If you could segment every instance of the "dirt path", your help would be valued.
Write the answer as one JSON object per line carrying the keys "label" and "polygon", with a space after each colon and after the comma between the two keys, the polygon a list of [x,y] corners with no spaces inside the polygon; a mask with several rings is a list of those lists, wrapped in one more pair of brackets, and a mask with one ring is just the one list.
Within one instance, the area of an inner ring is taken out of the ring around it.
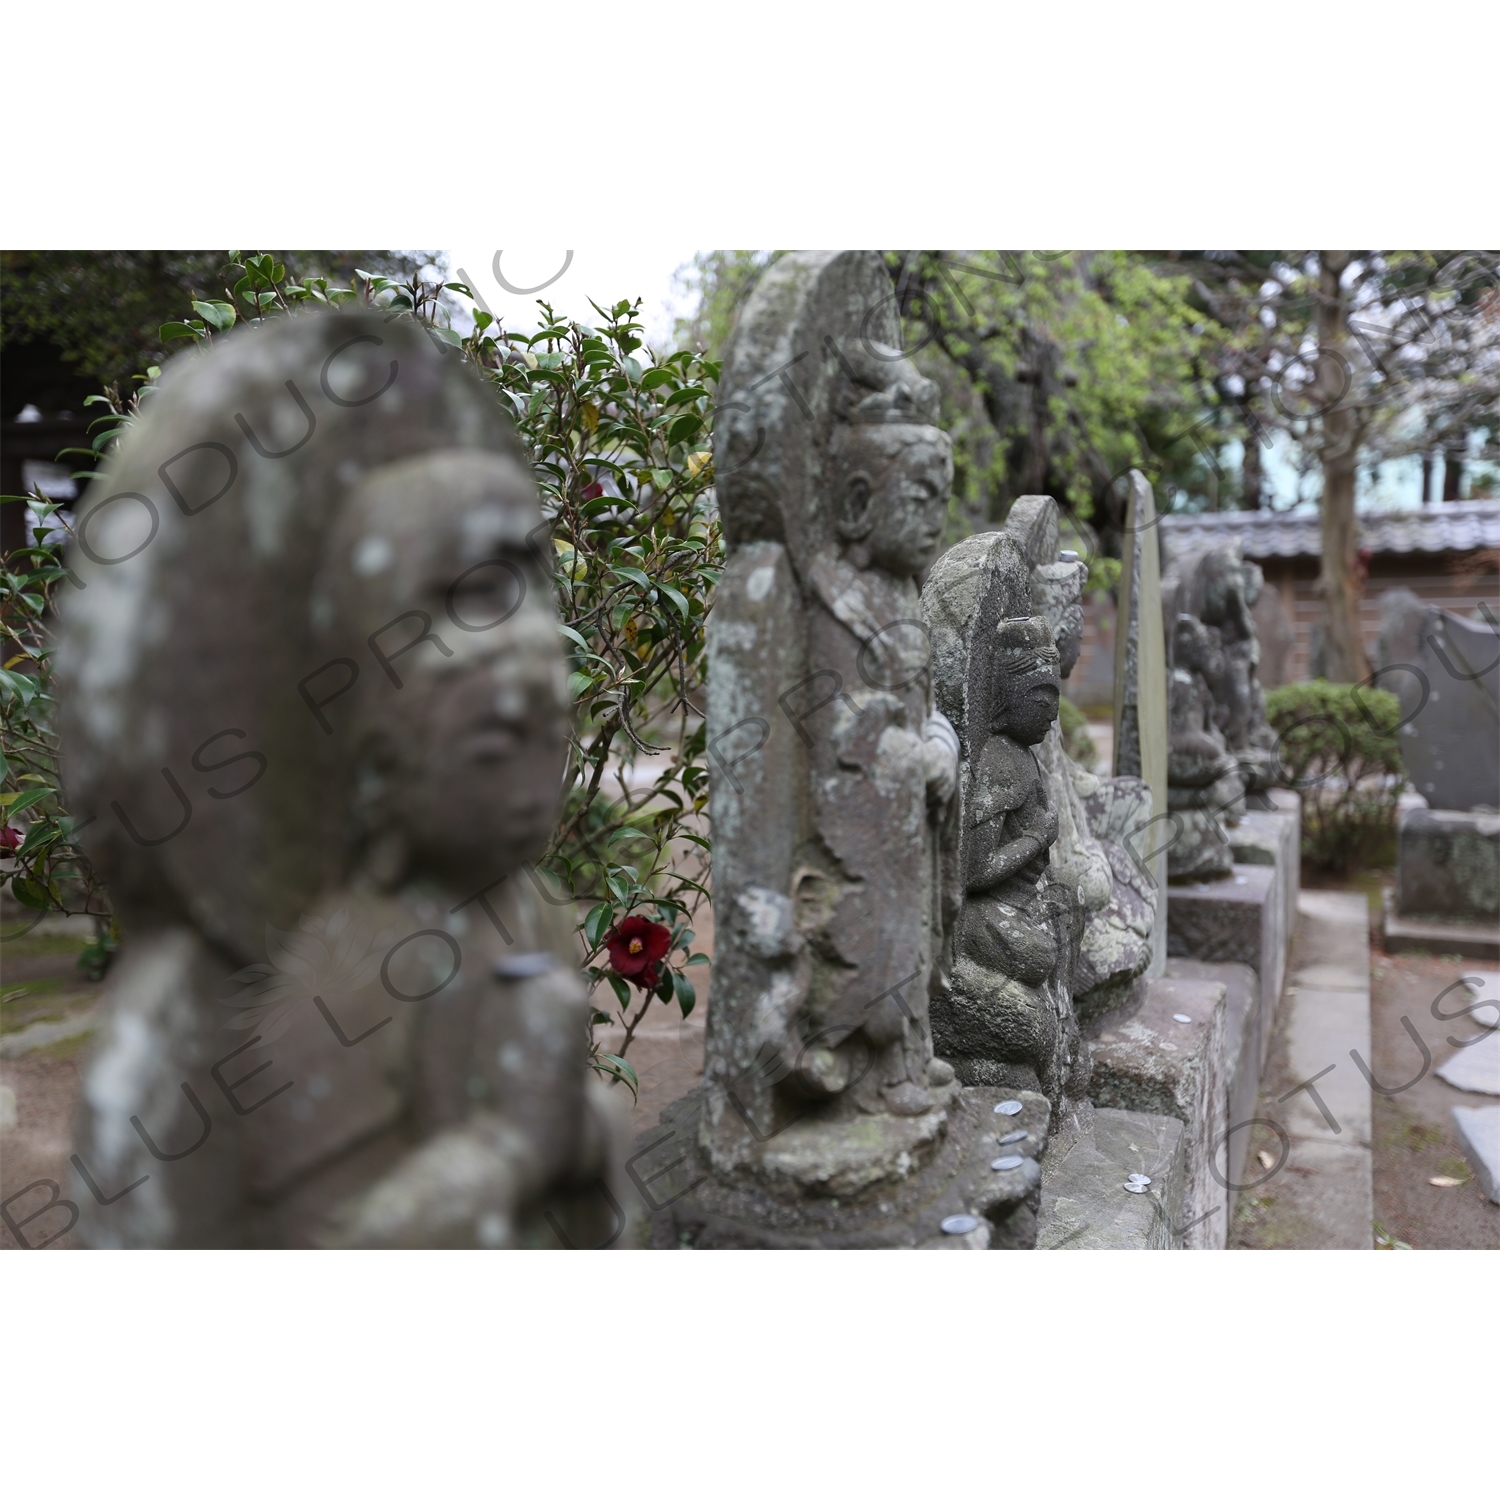
{"label": "dirt path", "polygon": [[[1500,1206],[1487,1201],[1465,1160],[1455,1136],[1450,1113],[1454,1105],[1483,1106],[1500,1103],[1495,1096],[1461,1091],[1436,1076],[1436,1070],[1455,1054],[1448,1037],[1462,1041],[1484,1034],[1485,1029],[1470,1017],[1450,1021],[1433,1017],[1433,1003],[1463,974],[1477,966],[1472,960],[1415,953],[1390,955],[1378,951],[1372,954],[1372,1069],[1378,1084],[1401,1092],[1374,1095],[1374,1214],[1378,1233],[1417,1249],[1500,1248]],[[1450,1016],[1470,1002],[1461,989],[1442,999],[1438,1010]],[[1422,1053],[1403,1025],[1407,1018],[1431,1053],[1431,1065],[1424,1069]],[[1434,1186],[1433,1177],[1458,1179],[1458,1186]]]}

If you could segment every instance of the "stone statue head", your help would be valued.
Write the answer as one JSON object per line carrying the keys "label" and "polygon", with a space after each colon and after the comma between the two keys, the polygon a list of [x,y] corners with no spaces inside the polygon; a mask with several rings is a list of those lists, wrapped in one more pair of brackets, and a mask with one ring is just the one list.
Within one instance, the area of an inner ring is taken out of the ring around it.
{"label": "stone statue head", "polygon": [[538,848],[559,774],[561,646],[548,639],[552,603],[529,539],[546,555],[538,503],[515,432],[485,382],[412,321],[369,311],[304,314],[235,330],[212,348],[176,357],[81,505],[80,541],[69,560],[82,586],[61,603],[60,722],[69,795],[86,826],[82,841],[131,925],[187,922],[243,963],[261,958],[267,924],[286,931],[325,894],[349,883],[382,847],[383,870],[457,868],[520,861]]}
{"label": "stone statue head", "polygon": [[940,546],[953,476],[952,444],[947,434],[936,426],[937,394],[934,384],[914,375],[851,401],[834,435],[830,455],[836,531],[844,556],[857,568],[876,568],[897,576],[915,576],[931,563]]}
{"label": "stone statue head", "polygon": [[1045,738],[1058,712],[1060,693],[1059,655],[1050,624],[1040,617],[1025,619],[1007,619],[1000,622],[992,658],[993,679],[990,697],[992,730],[1024,745],[1036,745]]}
{"label": "stone statue head", "polygon": [[449,447],[384,466],[368,474],[346,498],[331,530],[312,605],[331,656],[373,643],[386,659],[383,669],[363,673],[351,711],[349,799],[356,868],[383,886],[423,873],[449,884],[469,886],[497,880],[541,853],[555,819],[565,758],[568,697],[551,589],[537,554],[542,525],[535,483],[517,457]]}

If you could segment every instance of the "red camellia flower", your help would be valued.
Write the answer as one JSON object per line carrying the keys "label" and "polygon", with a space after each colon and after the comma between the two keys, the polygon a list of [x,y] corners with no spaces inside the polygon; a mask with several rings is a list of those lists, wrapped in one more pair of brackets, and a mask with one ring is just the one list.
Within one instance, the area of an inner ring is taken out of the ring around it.
{"label": "red camellia flower", "polygon": [[19,830],[7,825],[0,832],[0,849],[11,850],[18,849],[23,841],[23,833]]}
{"label": "red camellia flower", "polygon": [[637,915],[629,917],[607,933],[605,938],[612,968],[643,991],[651,991],[660,981],[659,963],[666,957],[671,941],[671,932],[667,926]]}
{"label": "red camellia flower", "polygon": [[586,486],[582,492],[582,497],[585,501],[602,497],[605,493],[603,484],[596,481]]}

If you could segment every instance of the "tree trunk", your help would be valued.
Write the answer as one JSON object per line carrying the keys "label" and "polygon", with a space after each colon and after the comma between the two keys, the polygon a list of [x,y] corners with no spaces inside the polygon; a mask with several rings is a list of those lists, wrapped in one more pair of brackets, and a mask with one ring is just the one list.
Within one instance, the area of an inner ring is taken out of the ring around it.
{"label": "tree trunk", "polygon": [[1433,455],[1430,450],[1424,452],[1421,456],[1421,481],[1420,502],[1424,507],[1432,503],[1432,492],[1431,483],[1433,467]]}
{"label": "tree trunk", "polygon": [[1252,428],[1245,436],[1241,475],[1241,508],[1248,510],[1257,510],[1263,507],[1263,483],[1260,442],[1256,430]]}
{"label": "tree trunk", "polygon": [[1444,448],[1444,472],[1441,499],[1445,503],[1461,500],[1461,492],[1466,445],[1450,446]]}
{"label": "tree trunk", "polygon": [[1334,402],[1323,414],[1320,454],[1323,477],[1322,516],[1322,551],[1319,591],[1324,601],[1323,671],[1331,682],[1358,682],[1371,673],[1359,630],[1359,595],[1355,498],[1358,452],[1358,419],[1351,403],[1340,395],[1349,380],[1348,303],[1339,278],[1352,259],[1349,252],[1319,251],[1319,293],[1317,321],[1319,348],[1316,389],[1319,406]]}

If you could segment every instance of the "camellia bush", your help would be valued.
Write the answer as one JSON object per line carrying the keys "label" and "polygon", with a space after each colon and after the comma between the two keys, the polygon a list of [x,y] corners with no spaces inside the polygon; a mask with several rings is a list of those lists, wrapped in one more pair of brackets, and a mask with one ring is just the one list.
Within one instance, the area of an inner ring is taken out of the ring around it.
{"label": "camellia bush", "polygon": [[1398,799],[1406,784],[1397,735],[1402,713],[1398,699],[1388,691],[1320,680],[1277,687],[1266,694],[1268,720],[1277,736],[1277,752],[1282,782],[1301,795],[1304,857],[1317,867],[1342,875],[1364,867],[1389,865],[1393,860]]}
{"label": "camellia bush", "polygon": [[[719,364],[689,350],[655,358],[643,342],[637,302],[598,308],[597,327],[559,317],[543,302],[536,333],[511,333],[478,307],[468,337],[447,326],[447,307],[472,293],[463,283],[402,282],[361,272],[352,287],[288,280],[284,266],[263,255],[233,258],[222,274],[222,295],[195,298],[189,316],[162,326],[163,341],[208,345],[240,323],[292,315],[313,307],[364,303],[422,321],[433,337],[486,376],[530,453],[551,535],[534,539],[554,582],[569,662],[574,721],[558,826],[544,856],[527,872],[553,901],[578,903],[586,972],[618,1009],[593,1011],[595,1026],[618,1020],[625,1037],[615,1054],[592,1047],[593,1066],[636,1090],[638,1081],[624,1054],[654,998],[690,1014],[698,998],[687,970],[708,960],[693,951],[692,918],[707,894],[708,844],[704,704],[704,626],[723,558],[709,450],[710,410]],[[6,657],[0,688],[4,735],[4,844],[0,880],[19,903],[40,913],[89,911],[100,922],[99,969],[115,937],[106,894],[77,847],[58,783],[46,623],[51,596],[64,576],[57,506],[35,496],[8,501],[28,504],[45,523],[31,546],[7,557],[0,594]],[[101,406],[85,479],[148,400],[158,369],[151,368],[127,398],[114,388],[92,399]]]}

